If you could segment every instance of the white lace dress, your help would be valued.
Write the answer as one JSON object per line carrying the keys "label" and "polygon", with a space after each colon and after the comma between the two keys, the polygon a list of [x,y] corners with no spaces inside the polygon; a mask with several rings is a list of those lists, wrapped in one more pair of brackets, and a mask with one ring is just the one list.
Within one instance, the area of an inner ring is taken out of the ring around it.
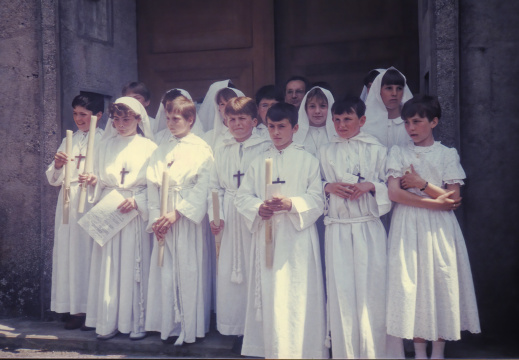
{"label": "white lace dress", "polygon": [[[480,333],[480,327],[472,276],[466,247],[462,233],[453,211],[439,211],[409,206],[396,203],[393,212],[389,236],[388,265],[388,289],[387,330],[390,335],[410,339],[418,337],[428,340],[456,340],[460,339],[460,331],[467,330],[473,333]],[[431,184],[442,187],[446,184],[463,184],[465,174],[460,164],[457,151],[435,142],[431,147],[418,147],[411,143],[405,147],[392,146],[387,162],[387,175],[397,178],[402,176],[406,169],[412,164],[419,175]],[[428,196],[416,188],[408,191],[420,196]]]}

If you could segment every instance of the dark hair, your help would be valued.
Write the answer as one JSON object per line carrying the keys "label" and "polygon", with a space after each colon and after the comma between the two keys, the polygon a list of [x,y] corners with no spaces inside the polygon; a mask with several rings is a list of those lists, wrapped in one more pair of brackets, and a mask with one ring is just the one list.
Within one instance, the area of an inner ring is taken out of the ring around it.
{"label": "dark hair", "polygon": [[232,98],[237,97],[237,95],[235,91],[230,88],[226,87],[221,89],[216,93],[215,100],[218,104],[221,98],[223,98],[225,101],[229,101]]}
{"label": "dark hair", "polygon": [[236,115],[243,114],[251,116],[252,119],[258,119],[258,114],[257,107],[255,103],[251,98],[247,97],[236,97],[231,99],[230,99],[226,105],[225,110],[225,115]]}
{"label": "dark hair", "polygon": [[393,68],[391,68],[386,71],[381,80],[381,86],[388,85],[398,85],[403,87],[406,85],[406,81],[402,74],[397,70]]}
{"label": "dark hair", "polygon": [[[127,115],[131,115],[135,116],[136,119],[142,120],[141,116],[133,111],[129,106],[123,103],[112,103],[109,108],[109,115],[113,120],[114,115],[121,115],[125,116]],[[138,134],[144,136],[144,134],[142,130],[141,130],[139,126],[138,125],[136,130]],[[115,123],[112,122],[112,125],[115,129]]]}
{"label": "dark hair", "polygon": [[298,111],[296,107],[290,104],[286,103],[276,103],[270,107],[266,114],[267,122],[270,118],[270,121],[275,122],[281,121],[284,119],[288,119],[293,128],[298,122]]}
{"label": "dark hair", "polygon": [[151,94],[147,87],[146,87],[144,83],[140,82],[130,82],[123,86],[122,91],[122,96],[126,96],[128,92],[132,92],[136,94],[138,94],[144,97],[145,101],[149,101],[151,97]]}
{"label": "dark hair", "polygon": [[340,115],[345,113],[350,114],[355,113],[359,118],[365,115],[366,107],[364,103],[358,96],[352,95],[347,95],[343,100],[336,102],[332,105],[331,111],[332,115]]}
{"label": "dark hair", "polygon": [[374,80],[380,73],[378,70],[374,69],[375,70],[371,70],[364,78],[363,83],[367,88],[368,86],[368,85],[374,81]]}
{"label": "dark hair", "polygon": [[189,99],[183,95],[180,95],[171,100],[166,103],[165,109],[167,113],[179,114],[187,120],[192,120],[191,129],[196,121],[196,107],[193,101]]}
{"label": "dark hair", "polygon": [[92,112],[93,116],[94,115],[100,112],[103,113],[104,111],[104,97],[99,94],[88,92],[83,92],[75,97],[73,98],[72,104],[72,108],[75,108],[76,106],[80,106]]}
{"label": "dark hair", "polygon": [[424,95],[418,94],[406,102],[403,106],[401,113],[401,117],[405,120],[417,115],[421,117],[425,117],[431,122],[435,117],[440,119],[441,115],[441,109],[440,104],[436,96]]}
{"label": "dark hair", "polygon": [[306,101],[304,105],[305,110],[306,110],[308,103],[311,99],[316,98],[316,100],[320,100],[328,105],[328,100],[326,96],[323,91],[319,88],[314,88],[308,92],[306,97]]}
{"label": "dark hair", "polygon": [[279,101],[283,101],[283,97],[280,95],[278,90],[275,85],[265,85],[258,90],[255,95],[255,101],[257,106],[259,106],[259,103],[264,99],[269,99],[269,100],[273,99],[279,102]]}
{"label": "dark hair", "polygon": [[305,86],[305,92],[310,88],[310,84],[308,80],[305,77],[301,76],[291,76],[285,83],[285,85],[283,89],[283,92],[286,92],[286,87],[290,81],[300,81],[304,82]]}
{"label": "dark hair", "polygon": [[182,94],[181,91],[177,89],[171,89],[165,93],[161,102],[165,108],[168,102],[172,101],[178,97],[183,95]]}

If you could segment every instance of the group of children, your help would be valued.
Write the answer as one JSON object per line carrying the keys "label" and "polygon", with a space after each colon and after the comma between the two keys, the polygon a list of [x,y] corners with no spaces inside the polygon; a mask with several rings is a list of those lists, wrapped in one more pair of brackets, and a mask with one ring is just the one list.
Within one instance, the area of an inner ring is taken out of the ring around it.
{"label": "group of children", "polygon": [[[216,313],[216,327],[221,334],[236,336],[234,349],[243,355],[274,358],[404,358],[403,339],[414,339],[415,358],[427,358],[426,341],[433,341],[431,358],[443,358],[445,340],[459,340],[461,331],[481,332],[466,245],[453,211],[461,205],[460,188],[465,177],[457,152],[434,140],[433,132],[442,114],[437,98],[429,96],[412,96],[400,71],[393,68],[377,69],[364,93],[367,101],[351,95],[338,102],[326,87],[311,87],[298,76],[287,83],[285,101],[278,102],[273,86],[261,88],[255,100],[247,97],[227,80],[212,84],[198,112],[187,91],[178,88],[165,92],[156,118],[150,121],[145,109],[149,96],[138,83],[123,88],[123,96],[110,105],[110,118],[104,132],[96,129],[93,173],[84,173],[84,158],[91,115],[102,116],[102,102],[79,94],[72,103],[74,120],[79,129],[73,136],[72,154],[66,155],[64,140],[46,174],[52,186],[62,185],[65,163],[74,161],[70,196],[71,208],[68,224],[63,224],[61,207],[63,190],[57,204],[51,310],[71,314],[66,329],[95,330],[102,341],[124,333],[134,340],[143,339],[149,331],[159,332],[164,343],[191,343],[208,333],[211,310]],[[103,245],[94,241],[77,223],[83,215],[75,211],[80,186],[88,186],[88,204],[84,213],[115,190],[125,199],[114,206],[123,214],[137,212],[127,225]],[[380,218],[392,212],[389,236]]]}

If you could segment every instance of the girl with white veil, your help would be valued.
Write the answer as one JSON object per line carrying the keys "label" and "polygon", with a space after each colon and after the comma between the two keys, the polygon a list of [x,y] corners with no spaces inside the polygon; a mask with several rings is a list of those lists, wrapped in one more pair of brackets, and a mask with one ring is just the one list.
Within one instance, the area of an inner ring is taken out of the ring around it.
{"label": "girl with white veil", "polygon": [[115,190],[126,199],[116,206],[123,214],[135,210],[139,213],[120,231],[102,246],[95,242],[93,247],[88,296],[86,326],[95,327],[99,340],[107,340],[120,333],[130,333],[130,339],[137,340],[146,337],[144,329],[146,310],[146,298],[151,252],[151,241],[146,229],[148,218],[147,187],[146,173],[150,156],[157,147],[153,139],[147,114],[141,103],[130,97],[123,97],[116,100],[110,107],[110,117],[94,159],[94,174],[82,175],[79,180],[93,186],[93,203]]}

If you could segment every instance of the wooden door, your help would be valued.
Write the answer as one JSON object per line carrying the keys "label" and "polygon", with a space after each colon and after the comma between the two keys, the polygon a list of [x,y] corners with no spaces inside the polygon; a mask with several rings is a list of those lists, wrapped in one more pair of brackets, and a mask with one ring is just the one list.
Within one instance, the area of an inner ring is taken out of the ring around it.
{"label": "wooden door", "polygon": [[266,84],[274,83],[274,26],[273,5],[272,1],[256,0],[191,0],[187,1],[171,0],[137,0],[138,34],[138,60],[139,80],[144,82],[152,91],[151,115],[156,113],[162,94],[172,88],[183,88],[190,92],[194,100],[200,102],[203,98],[210,84],[216,81],[229,79],[248,96],[253,97],[256,89]]}

